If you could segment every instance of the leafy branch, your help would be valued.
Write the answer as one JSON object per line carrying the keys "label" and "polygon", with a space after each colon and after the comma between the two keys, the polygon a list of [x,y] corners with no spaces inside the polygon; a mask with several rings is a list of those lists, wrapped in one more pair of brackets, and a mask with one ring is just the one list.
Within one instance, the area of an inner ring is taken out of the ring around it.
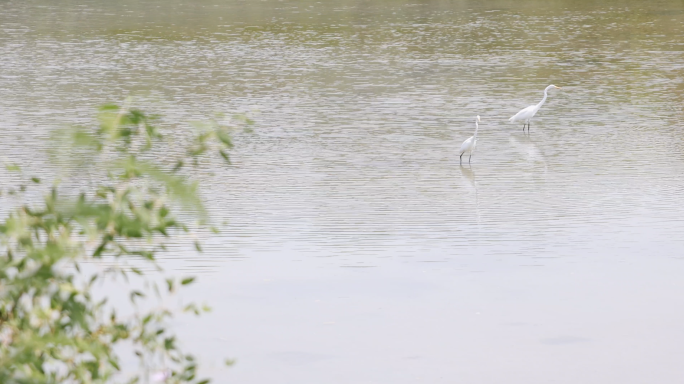
{"label": "leafy branch", "polygon": [[[108,383],[121,377],[120,357],[114,352],[117,345],[131,344],[143,370],[126,381],[130,383],[147,382],[149,371],[161,372],[160,380],[172,383],[208,383],[197,377],[197,364],[194,357],[181,351],[167,325],[173,312],[162,308],[123,317],[104,299],[98,299],[93,292],[94,284],[110,276],[123,276],[128,282],[129,274],[145,278],[142,270],[127,263],[146,263],[158,270],[157,255],[166,249],[166,242],[189,230],[191,226],[172,213],[180,206],[199,221],[199,228],[206,226],[207,214],[198,195],[198,183],[184,176],[182,171],[186,165],[199,166],[201,157],[216,155],[228,162],[231,145],[230,127],[213,122],[196,126],[197,131],[173,162],[155,154],[171,152],[158,126],[159,119],[127,105],[122,106],[107,104],[98,113],[99,125],[93,129],[78,127],[58,131],[53,137],[59,146],[59,153],[83,160],[81,165],[97,171],[97,184],[87,193],[71,196],[54,185],[38,206],[21,205],[0,223],[0,382],[8,384],[39,383]],[[165,295],[154,282],[146,282],[145,290],[130,290],[129,297],[132,305],[154,293],[159,298],[195,281],[191,276],[180,280],[166,279]],[[100,269],[88,276],[81,272],[81,263],[104,259],[115,263],[113,267]],[[209,309],[190,303],[184,310],[198,314]],[[247,119],[239,124],[252,124]]]}

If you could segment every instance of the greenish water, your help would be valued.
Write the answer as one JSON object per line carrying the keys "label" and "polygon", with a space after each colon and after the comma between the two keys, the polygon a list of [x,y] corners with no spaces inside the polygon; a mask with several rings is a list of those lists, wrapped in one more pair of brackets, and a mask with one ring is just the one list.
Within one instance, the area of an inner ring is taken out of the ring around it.
{"label": "greenish water", "polygon": [[[217,218],[230,220],[227,230],[209,241],[203,256],[180,247],[165,263],[172,271],[200,273],[202,282],[192,294],[213,304],[214,314],[178,327],[218,382],[291,383],[679,383],[683,370],[684,204],[684,4],[680,1],[225,1],[160,1],[0,1],[0,160],[17,162],[48,177],[54,168],[40,152],[51,129],[66,124],[90,122],[96,105],[134,95],[142,108],[163,114],[168,122],[200,120],[216,112],[248,112],[257,123],[254,132],[236,132],[232,168],[215,166],[207,176],[206,201]],[[533,121],[529,136],[507,119],[525,106],[538,102],[547,84],[558,85]],[[474,130],[474,115],[482,116],[477,150],[470,166],[459,167],[457,149]],[[224,357],[236,357],[239,363],[232,369],[220,368]],[[4,185],[12,181],[9,175],[0,173]],[[13,203],[4,195],[3,208]]]}

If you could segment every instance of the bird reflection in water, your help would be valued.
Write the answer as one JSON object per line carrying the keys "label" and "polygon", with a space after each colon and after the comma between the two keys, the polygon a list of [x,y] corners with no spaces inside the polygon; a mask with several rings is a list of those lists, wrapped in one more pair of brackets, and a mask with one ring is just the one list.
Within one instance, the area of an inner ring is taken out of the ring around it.
{"label": "bird reflection in water", "polygon": [[[548,167],[545,155],[543,153],[532,138],[528,136],[516,137],[516,135],[510,135],[509,138],[510,147],[516,151],[520,156],[518,158],[534,166],[539,165],[543,166],[543,175],[545,179],[549,168]],[[540,175],[536,171],[534,175]]]}
{"label": "bird reflection in water", "polygon": [[480,224],[481,220],[479,204],[477,187],[477,183],[475,173],[472,167],[460,167],[462,175],[465,179],[467,179],[469,183],[473,189],[475,194],[475,206],[476,216],[478,227]]}

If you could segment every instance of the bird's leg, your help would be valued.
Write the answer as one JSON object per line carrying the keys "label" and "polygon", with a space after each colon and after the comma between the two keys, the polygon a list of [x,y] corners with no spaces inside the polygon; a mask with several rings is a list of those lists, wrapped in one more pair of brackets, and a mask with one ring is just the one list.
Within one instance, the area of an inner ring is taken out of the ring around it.
{"label": "bird's leg", "polygon": [[460,163],[462,166],[462,158],[463,152],[460,156]]}
{"label": "bird's leg", "polygon": [[472,156],[472,154],[470,154],[469,157],[469,163],[470,165],[470,160]]}
{"label": "bird's leg", "polygon": [[527,125],[528,129],[528,134],[529,132],[530,126],[530,122],[528,121]]}

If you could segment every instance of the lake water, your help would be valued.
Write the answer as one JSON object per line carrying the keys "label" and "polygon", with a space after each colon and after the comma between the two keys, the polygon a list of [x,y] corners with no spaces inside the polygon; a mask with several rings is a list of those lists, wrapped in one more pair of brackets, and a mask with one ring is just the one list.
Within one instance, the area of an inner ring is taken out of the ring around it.
{"label": "lake water", "polygon": [[[187,347],[201,356],[204,370],[220,383],[621,383],[680,383],[684,374],[684,6],[681,1],[241,1],[28,1],[0,1],[0,159],[50,174],[48,159],[39,153],[51,128],[91,121],[96,105],[134,95],[140,107],[180,123],[204,119],[216,112],[249,113],[256,122],[253,132],[237,132],[232,166],[214,168],[204,176],[206,201],[216,219],[229,221],[221,235],[208,239],[204,255],[180,250],[163,262],[171,273],[200,275],[191,295],[214,306],[212,314],[177,324]],[[533,121],[529,135],[507,119],[525,106],[539,102],[548,83],[558,85]],[[470,165],[459,166],[457,148],[473,133],[475,115],[482,116],[477,150]],[[235,367],[222,368],[223,358],[236,358]]]}

